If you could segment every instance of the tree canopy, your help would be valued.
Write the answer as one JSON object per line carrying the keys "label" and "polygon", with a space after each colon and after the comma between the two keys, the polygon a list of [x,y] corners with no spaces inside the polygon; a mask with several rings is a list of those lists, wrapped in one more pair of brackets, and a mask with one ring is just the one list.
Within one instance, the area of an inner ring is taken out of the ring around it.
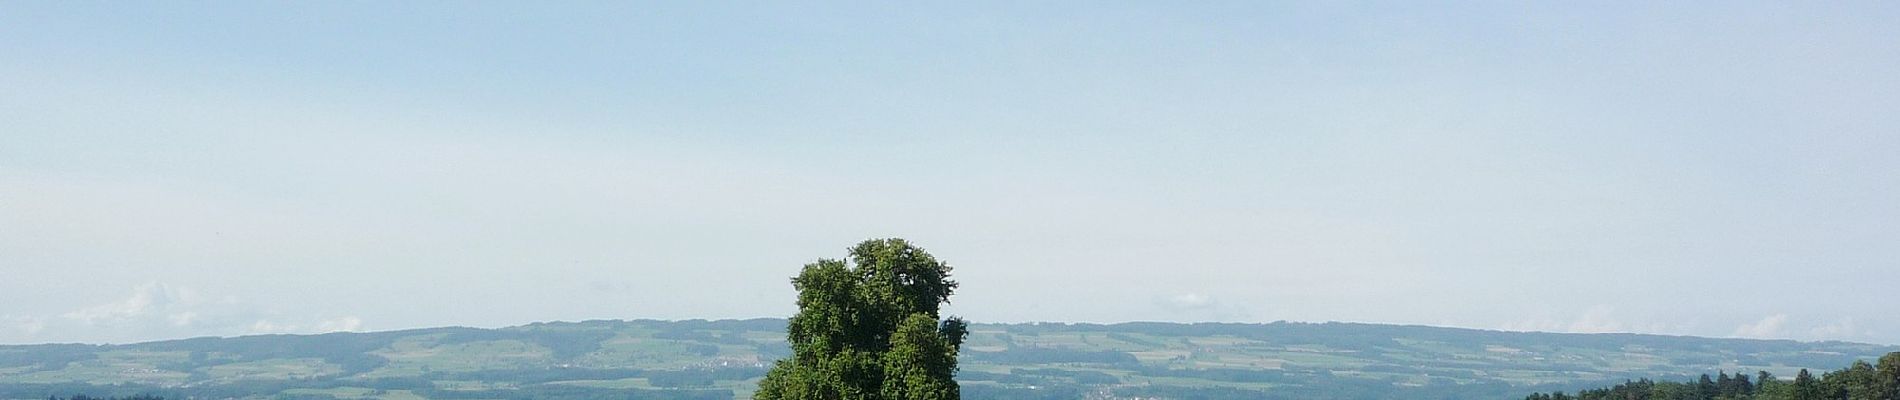
{"label": "tree canopy", "polygon": [[754,397],[758,400],[911,400],[948,400],[961,398],[955,377],[958,350],[968,331],[964,321],[955,317],[940,320],[939,311],[958,286],[950,277],[951,267],[903,239],[870,239],[850,248],[846,260],[822,259],[806,265],[791,282],[798,292],[798,311],[788,322],[788,339],[794,354],[777,362],[761,383]]}
{"label": "tree canopy", "polygon": [[1532,394],[1526,400],[1607,400],[1611,399],[1656,400],[1900,400],[1900,352],[1893,352],[1879,358],[1877,366],[1862,360],[1855,360],[1848,368],[1826,373],[1818,378],[1807,369],[1800,369],[1791,381],[1780,380],[1763,370],[1751,384],[1746,375],[1739,373],[1732,377],[1725,372],[1720,373],[1719,379],[1712,380],[1705,374],[1696,382],[1675,383],[1643,380],[1621,384],[1608,388],[1585,390],[1573,396],[1561,392]]}

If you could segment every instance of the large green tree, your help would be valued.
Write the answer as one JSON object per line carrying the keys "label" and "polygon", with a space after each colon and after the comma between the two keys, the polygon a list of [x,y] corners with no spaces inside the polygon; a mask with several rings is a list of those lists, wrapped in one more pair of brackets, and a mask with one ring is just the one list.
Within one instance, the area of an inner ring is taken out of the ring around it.
{"label": "large green tree", "polygon": [[852,247],[846,260],[822,259],[806,265],[792,281],[798,293],[798,312],[788,322],[788,338],[794,355],[777,363],[760,384],[756,400],[952,400],[961,397],[955,378],[957,354],[968,329],[960,318],[940,319],[939,312],[958,285],[950,277],[951,267],[903,239],[873,239]]}
{"label": "large green tree", "polygon": [[1880,394],[1875,397],[1882,400],[1900,400],[1900,352],[1894,352],[1885,355],[1878,360],[1875,376],[1875,384]]}

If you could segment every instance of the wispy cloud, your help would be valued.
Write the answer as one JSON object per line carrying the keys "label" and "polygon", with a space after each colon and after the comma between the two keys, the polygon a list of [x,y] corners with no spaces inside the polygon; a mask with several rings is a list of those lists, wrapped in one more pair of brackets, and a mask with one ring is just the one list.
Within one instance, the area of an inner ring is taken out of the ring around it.
{"label": "wispy cloud", "polygon": [[90,327],[115,328],[128,327],[150,319],[162,319],[176,326],[187,326],[197,320],[197,313],[191,309],[207,305],[204,299],[188,288],[174,287],[152,281],[135,287],[129,296],[121,300],[97,305],[65,313],[61,317]]}
{"label": "wispy cloud", "polygon": [[1596,306],[1588,310],[1568,327],[1568,331],[1582,333],[1597,333],[1624,332],[1628,329],[1623,322],[1613,316],[1614,309],[1607,306]]}
{"label": "wispy cloud", "polygon": [[1874,337],[1875,332],[1870,329],[1863,328],[1851,317],[1844,317],[1835,321],[1821,324],[1808,330],[1809,337],[1817,339],[1826,339],[1835,338],[1852,340],[1857,339]]}
{"label": "wispy cloud", "polygon": [[1239,305],[1224,302],[1210,295],[1196,292],[1187,292],[1157,298],[1154,303],[1157,307],[1181,320],[1188,321],[1228,321],[1243,320],[1252,316],[1249,310]]}
{"label": "wispy cloud", "polygon": [[1560,318],[1548,315],[1508,322],[1498,328],[1509,331],[1529,331],[1571,333],[1657,333],[1666,334],[1684,331],[1686,327],[1654,322],[1645,322],[1637,320],[1630,320],[1618,314],[1616,308],[1609,305],[1599,304],[1588,307],[1574,317]]}
{"label": "wispy cloud", "polygon": [[148,282],[131,287],[122,298],[69,311],[54,316],[8,315],[0,318],[0,342],[26,343],[52,341],[67,341],[119,343],[172,337],[223,336],[268,333],[318,333],[342,331],[361,331],[367,328],[364,320],[356,316],[338,316],[323,318],[284,315],[265,311],[234,296],[211,296],[192,288],[158,282]]}
{"label": "wispy cloud", "polygon": [[1731,335],[1736,337],[1765,339],[1772,338],[1786,338],[1785,328],[1788,320],[1787,314],[1772,314],[1754,322],[1738,326]]}

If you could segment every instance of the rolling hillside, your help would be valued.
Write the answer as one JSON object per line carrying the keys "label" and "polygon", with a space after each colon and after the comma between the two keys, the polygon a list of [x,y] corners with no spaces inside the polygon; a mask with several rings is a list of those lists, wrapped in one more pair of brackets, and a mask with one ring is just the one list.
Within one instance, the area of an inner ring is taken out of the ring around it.
{"label": "rolling hillside", "polygon": [[[961,361],[965,399],[1079,398],[1520,398],[1528,392],[1592,387],[1637,378],[1673,378],[1725,371],[1767,371],[1791,377],[1798,368],[1828,369],[1895,351],[1900,347],[1836,342],[1815,343],[1621,334],[1551,334],[1366,324],[1269,323],[1265,324],[975,324]],[[123,345],[51,345],[0,346],[0,398],[43,399],[47,396],[157,394],[173,398],[213,398],[720,399],[745,398],[773,360],[790,353],[783,341],[783,319],[732,321],[602,321],[542,323],[498,329],[440,328],[385,332],[203,338]]]}

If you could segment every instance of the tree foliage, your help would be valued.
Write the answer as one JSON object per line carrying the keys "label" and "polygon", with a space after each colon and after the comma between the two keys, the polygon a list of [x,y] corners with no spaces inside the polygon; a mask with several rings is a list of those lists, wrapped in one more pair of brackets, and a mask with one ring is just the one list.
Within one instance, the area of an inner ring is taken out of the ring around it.
{"label": "tree foliage", "polygon": [[872,239],[853,246],[846,260],[822,259],[808,265],[791,281],[798,292],[798,312],[788,322],[788,338],[794,354],[777,362],[761,383],[755,400],[830,400],[885,399],[952,400],[960,397],[955,375],[958,350],[968,331],[964,321],[954,317],[940,320],[939,311],[958,286],[950,277],[951,267],[903,239]]}
{"label": "tree foliage", "polygon": [[1604,400],[1613,399],[1646,400],[1652,399],[1663,400],[1900,400],[1900,352],[1894,352],[1879,358],[1877,366],[1862,360],[1856,360],[1847,368],[1826,373],[1817,378],[1808,369],[1800,369],[1792,381],[1783,381],[1766,372],[1759,372],[1755,381],[1750,382],[1746,374],[1737,374],[1732,377],[1725,372],[1713,380],[1705,373],[1698,381],[1685,383],[1642,381],[1630,382],[1607,388],[1582,391],[1573,396],[1561,392],[1532,394],[1526,400]]}

